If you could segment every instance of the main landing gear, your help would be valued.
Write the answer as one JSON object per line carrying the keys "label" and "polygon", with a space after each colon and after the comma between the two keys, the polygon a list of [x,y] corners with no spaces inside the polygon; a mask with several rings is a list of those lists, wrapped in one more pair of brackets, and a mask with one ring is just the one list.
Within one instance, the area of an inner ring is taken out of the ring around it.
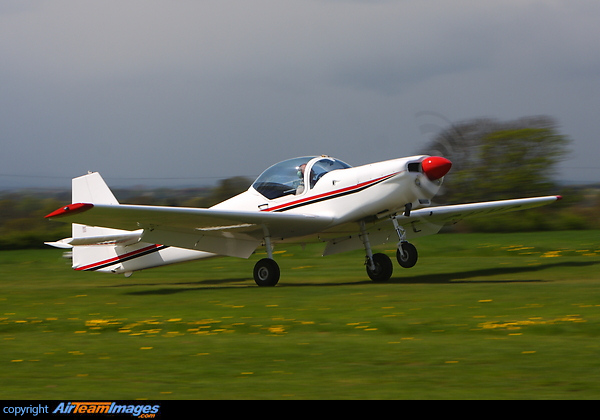
{"label": "main landing gear", "polygon": [[[365,222],[360,222],[361,234],[361,238],[366,251],[366,271],[371,280],[375,282],[384,282],[389,280],[393,272],[393,265],[390,258],[386,255],[382,253],[373,254],[369,239],[368,232],[366,231]],[[407,241],[405,230],[399,224],[395,217],[392,217],[392,221],[400,239],[397,250],[396,255],[397,260],[400,265],[405,268],[410,268],[414,266],[418,259],[418,253],[416,247]]]}
{"label": "main landing gear", "polygon": [[280,269],[277,263],[273,258],[273,249],[271,243],[270,236],[265,226],[265,245],[268,257],[260,260],[255,265],[253,274],[256,285],[263,287],[271,287],[276,285],[280,278]]}
{"label": "main landing gear", "polygon": [[257,285],[266,287],[270,286],[274,286],[278,283],[280,276],[280,269],[276,261],[270,258],[263,258],[257,262],[254,268],[254,279]]}

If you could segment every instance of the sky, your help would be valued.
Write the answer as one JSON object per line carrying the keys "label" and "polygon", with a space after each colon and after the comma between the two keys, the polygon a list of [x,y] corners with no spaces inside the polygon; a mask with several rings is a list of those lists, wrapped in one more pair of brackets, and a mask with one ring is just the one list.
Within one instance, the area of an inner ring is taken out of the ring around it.
{"label": "sky", "polygon": [[558,120],[560,132],[572,139],[570,156],[560,165],[559,179],[580,182],[599,182],[600,70],[600,2],[596,0],[167,0],[2,0],[0,10],[0,189],[17,186],[70,188],[70,178],[98,170],[111,186],[140,185],[206,185],[231,176],[255,177],[272,164],[296,156],[328,154],[355,166],[418,153],[436,133],[450,124],[481,117],[509,120],[531,115],[548,115]]}

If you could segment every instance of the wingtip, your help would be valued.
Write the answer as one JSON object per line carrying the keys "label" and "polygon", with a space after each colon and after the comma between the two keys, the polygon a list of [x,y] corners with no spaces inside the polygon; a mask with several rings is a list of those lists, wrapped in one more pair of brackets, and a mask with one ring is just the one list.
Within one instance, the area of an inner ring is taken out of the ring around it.
{"label": "wingtip", "polygon": [[52,218],[61,217],[74,214],[89,210],[95,206],[93,204],[85,203],[75,203],[67,206],[62,207],[49,214],[44,217],[47,218]]}

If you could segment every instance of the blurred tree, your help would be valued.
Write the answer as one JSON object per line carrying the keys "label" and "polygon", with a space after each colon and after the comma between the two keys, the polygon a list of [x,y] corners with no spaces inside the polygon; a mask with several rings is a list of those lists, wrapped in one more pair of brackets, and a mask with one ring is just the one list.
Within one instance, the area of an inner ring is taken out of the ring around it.
{"label": "blurred tree", "polygon": [[512,121],[502,122],[490,119],[477,119],[452,125],[435,136],[433,140],[422,152],[426,154],[443,156],[453,161],[453,167],[444,182],[444,192],[436,199],[448,203],[452,203],[516,198],[537,195],[551,194],[556,188],[553,178],[558,162],[566,156],[569,139],[558,132],[557,125],[553,118],[545,116],[527,117]]}

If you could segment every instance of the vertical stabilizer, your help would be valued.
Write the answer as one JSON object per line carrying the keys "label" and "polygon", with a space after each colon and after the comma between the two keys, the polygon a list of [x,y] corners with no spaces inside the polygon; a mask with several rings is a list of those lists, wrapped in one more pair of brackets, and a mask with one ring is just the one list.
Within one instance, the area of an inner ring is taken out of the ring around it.
{"label": "vertical stabilizer", "polygon": [[[72,179],[72,203],[110,204],[117,205],[118,201],[106,183],[98,172],[90,172],[83,176]],[[124,231],[113,229],[97,227],[91,227],[73,223],[72,226],[72,234],[73,238],[78,238],[117,234]]]}
{"label": "vertical stabilizer", "polygon": [[[120,204],[99,173],[95,172],[91,172],[83,176],[72,179],[72,203],[78,203],[105,204]],[[73,248],[73,268],[84,266],[96,261],[116,256],[115,245],[106,246],[94,245],[92,246],[77,246]],[[122,234],[128,232],[115,229],[89,226],[73,223],[72,226],[72,238],[76,239],[97,237]]]}
{"label": "vertical stabilizer", "polygon": [[95,172],[91,172],[86,175],[72,179],[72,203],[110,204],[119,204],[117,200],[99,173]]}
{"label": "vertical stabilizer", "polygon": [[[92,271],[124,274],[128,277],[132,272],[148,268],[187,261],[214,257],[215,254],[200,251],[144,242],[141,241],[142,229],[131,231],[72,223],[72,237],[55,242],[47,242],[48,245],[63,248],[72,248],[72,268],[78,271]],[[119,203],[99,173],[89,173],[72,180],[72,203],[118,205]]]}

